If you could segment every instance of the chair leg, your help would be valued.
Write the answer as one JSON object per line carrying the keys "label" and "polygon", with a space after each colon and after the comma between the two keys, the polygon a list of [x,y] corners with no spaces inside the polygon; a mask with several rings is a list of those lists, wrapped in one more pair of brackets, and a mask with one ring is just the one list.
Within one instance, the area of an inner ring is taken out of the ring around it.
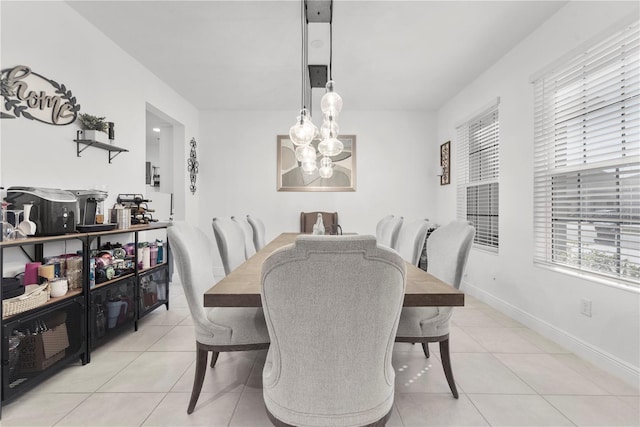
{"label": "chair leg", "polygon": [[201,348],[198,344],[196,354],[196,368],[194,380],[191,397],[188,408],[187,413],[190,414],[192,413],[195,407],[201,391],[203,384],[206,372],[207,359],[208,355],[208,350]]}
{"label": "chair leg", "polygon": [[427,359],[428,358],[430,357],[429,347],[428,349],[428,344],[427,342],[423,342],[422,345],[423,351]]}
{"label": "chair leg", "polygon": [[219,354],[219,352],[212,351],[212,358],[210,363],[210,367],[213,368],[215,365],[217,361]]}
{"label": "chair leg", "polygon": [[455,383],[452,371],[450,358],[449,345],[449,338],[439,342],[440,347],[440,351],[441,359],[447,381],[454,397],[458,400],[458,392]]}

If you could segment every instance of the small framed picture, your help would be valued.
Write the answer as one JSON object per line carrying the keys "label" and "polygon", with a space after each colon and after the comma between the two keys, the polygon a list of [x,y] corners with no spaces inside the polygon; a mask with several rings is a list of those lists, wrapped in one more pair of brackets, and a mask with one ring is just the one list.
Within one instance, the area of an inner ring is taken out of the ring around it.
{"label": "small framed picture", "polygon": [[440,178],[440,184],[445,185],[450,184],[450,165],[451,167],[450,158],[450,141],[448,141],[440,146],[440,163],[442,170],[442,174]]}

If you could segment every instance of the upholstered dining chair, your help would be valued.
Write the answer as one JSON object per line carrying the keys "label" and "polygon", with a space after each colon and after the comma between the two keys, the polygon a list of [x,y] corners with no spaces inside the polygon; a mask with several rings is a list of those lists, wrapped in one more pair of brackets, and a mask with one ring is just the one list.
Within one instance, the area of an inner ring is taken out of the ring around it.
{"label": "upholstered dining chair", "polygon": [[253,239],[256,251],[258,251],[265,246],[265,226],[262,220],[256,217],[251,215],[247,215],[247,220],[251,226],[253,230]]}
{"label": "upholstered dining chair", "polygon": [[376,236],[378,243],[382,237],[382,233],[385,228],[386,223],[392,219],[395,216],[391,214],[384,217],[380,220],[378,222],[376,225]]}
{"label": "upholstered dining chair", "polygon": [[394,370],[391,364],[393,346],[399,314],[402,307],[406,276],[406,264],[396,252],[376,245],[374,236],[342,236],[335,238],[324,236],[302,235],[294,243],[271,254],[263,264],[261,298],[271,342],[263,370],[263,398],[271,421],[277,426],[383,426],[390,413],[394,398]]}
{"label": "upholstered dining chair", "polygon": [[332,225],[338,225],[338,216],[337,212],[301,212],[300,219],[300,229],[301,233],[312,233],[314,224],[317,222],[317,217],[318,213],[322,214],[323,221],[327,235],[331,229]]}
{"label": "upholstered dining chair", "polygon": [[212,224],[216,241],[221,259],[224,267],[225,275],[227,275],[246,260],[245,243],[245,236],[238,223],[230,218],[213,218]]}
{"label": "upholstered dining chair", "polygon": [[[401,314],[396,341],[403,342],[421,343],[426,357],[429,357],[428,342],[439,342],[441,359],[447,381],[454,397],[459,398],[452,371],[449,350],[449,330],[452,307],[404,307]],[[455,220],[450,223],[433,231],[427,240],[428,270],[432,275],[458,289],[474,237],[475,229],[468,221]]]}
{"label": "upholstered dining chair", "polygon": [[245,258],[248,259],[256,253],[255,244],[253,238],[253,229],[247,219],[243,218],[237,218],[232,215],[231,219],[236,222],[241,229],[243,233],[244,238]]}
{"label": "upholstered dining chair", "polygon": [[395,247],[397,241],[397,237],[402,226],[403,220],[404,220],[402,216],[398,217],[394,216],[380,226],[380,233],[376,235],[378,244],[391,248]]}
{"label": "upholstered dining chair", "polygon": [[212,352],[211,368],[213,368],[220,352],[251,350],[269,348],[269,337],[261,308],[241,308],[227,307],[207,308],[203,307],[203,294],[215,283],[209,260],[214,249],[211,241],[202,231],[182,221],[176,221],[167,230],[172,253],[188,304],[194,324],[196,340],[196,369],[192,391],[187,413],[191,414],[195,407],[205,378],[208,353]]}
{"label": "upholstered dining chair", "polygon": [[417,220],[415,221],[403,223],[400,231],[398,235],[396,246],[393,248],[408,262],[417,266],[424,246],[429,226],[428,222],[424,220]]}

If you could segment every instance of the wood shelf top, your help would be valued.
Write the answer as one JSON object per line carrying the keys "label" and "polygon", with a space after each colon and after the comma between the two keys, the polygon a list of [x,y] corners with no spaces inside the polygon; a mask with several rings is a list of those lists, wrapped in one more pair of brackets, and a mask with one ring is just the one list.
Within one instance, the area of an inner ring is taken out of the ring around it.
{"label": "wood shelf top", "polygon": [[102,149],[110,151],[119,152],[128,152],[129,150],[108,143],[104,143],[92,140],[84,139],[74,139],[74,142],[83,144],[88,145]]}
{"label": "wood shelf top", "polygon": [[77,232],[51,236],[37,236],[20,239],[4,241],[0,242],[0,246],[5,248],[26,245],[39,244],[72,239],[81,239],[89,237],[98,237],[103,235],[120,234],[124,233],[145,231],[166,228],[170,226],[170,222],[157,222],[155,223],[138,225],[134,225],[125,229],[116,229],[105,231],[88,232],[84,233]]}

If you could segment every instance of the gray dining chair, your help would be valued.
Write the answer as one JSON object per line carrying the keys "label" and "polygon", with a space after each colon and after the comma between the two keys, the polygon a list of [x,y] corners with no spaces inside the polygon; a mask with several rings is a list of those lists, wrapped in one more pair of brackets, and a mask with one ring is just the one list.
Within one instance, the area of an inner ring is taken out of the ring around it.
{"label": "gray dining chair", "polygon": [[190,401],[186,413],[191,414],[195,407],[203,385],[206,372],[208,353],[212,351],[211,367],[214,367],[220,352],[264,349],[269,347],[269,337],[261,308],[245,308],[227,307],[205,308],[203,304],[203,294],[215,283],[213,273],[209,261],[214,250],[211,240],[200,230],[182,221],[176,221],[168,228],[167,232],[172,254],[184,291],[193,321],[196,339],[196,368]]}
{"label": "gray dining chair", "polygon": [[239,218],[232,216],[231,219],[236,222],[243,232],[244,238],[245,258],[248,259],[256,253],[256,249],[255,244],[253,238],[253,229],[250,224],[246,218]]}
{"label": "gray dining chair", "polygon": [[377,240],[378,244],[391,248],[395,247],[398,235],[401,228],[403,221],[403,216],[395,217],[395,216],[382,224],[379,237],[377,234]]}
{"label": "gray dining chair", "polygon": [[417,266],[419,262],[425,242],[429,226],[428,222],[424,220],[417,220],[415,221],[403,223],[400,231],[398,235],[396,246],[393,248],[408,262]]}
{"label": "gray dining chair", "polygon": [[263,264],[261,298],[271,342],[263,370],[263,396],[268,415],[275,426],[383,426],[391,411],[394,399],[394,370],[391,363],[394,340],[403,299],[406,277],[406,264],[396,252],[376,245],[374,236],[326,236],[304,235],[298,237],[293,245],[288,245],[270,255]]}
{"label": "gray dining chair", "polygon": [[243,231],[237,223],[230,218],[213,218],[212,224],[216,241],[221,259],[224,267],[225,275],[227,275],[246,260],[245,245],[245,237]]}
{"label": "gray dining chair", "polygon": [[256,251],[258,251],[264,247],[266,243],[265,242],[265,226],[262,220],[257,217],[251,215],[247,215],[247,219],[253,230],[253,239]]}
{"label": "gray dining chair", "polygon": [[[459,290],[462,276],[475,234],[475,228],[467,221],[455,220],[433,231],[427,240],[428,272],[437,278]],[[453,307],[403,307],[401,315],[396,340],[398,342],[404,342],[421,343],[426,357],[429,357],[428,342],[439,342],[441,359],[447,381],[454,397],[459,398],[452,371],[449,350],[449,336],[450,320]]]}
{"label": "gray dining chair", "polygon": [[379,244],[381,242],[380,241],[382,237],[383,230],[385,229],[385,225],[392,219],[395,217],[391,214],[384,217],[380,220],[378,222],[376,226],[376,237]]}

